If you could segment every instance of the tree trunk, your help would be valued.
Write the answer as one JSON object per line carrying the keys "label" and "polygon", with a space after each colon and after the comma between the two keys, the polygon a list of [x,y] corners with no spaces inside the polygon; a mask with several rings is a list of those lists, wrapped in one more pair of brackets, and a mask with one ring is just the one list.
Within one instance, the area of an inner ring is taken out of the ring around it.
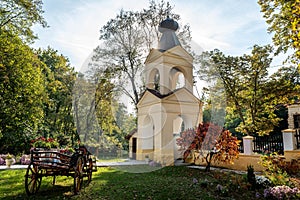
{"label": "tree trunk", "polygon": [[205,169],[205,172],[210,172],[211,163],[213,156],[215,153],[213,152],[209,152],[211,153],[207,154],[206,159],[205,157],[207,164],[207,165]]}

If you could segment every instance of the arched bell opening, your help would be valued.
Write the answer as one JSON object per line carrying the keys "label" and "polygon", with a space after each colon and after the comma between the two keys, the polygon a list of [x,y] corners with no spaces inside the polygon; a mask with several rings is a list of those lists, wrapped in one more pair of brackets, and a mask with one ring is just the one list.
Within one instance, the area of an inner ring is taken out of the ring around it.
{"label": "arched bell opening", "polygon": [[184,74],[178,67],[175,67],[171,69],[170,73],[171,89],[172,90],[178,89],[184,87],[185,87],[186,83],[185,75]]}
{"label": "arched bell opening", "polygon": [[152,89],[159,91],[160,87],[160,75],[159,70],[155,68],[156,69],[154,69],[149,73],[149,77],[148,81],[149,80],[147,84],[147,88]]}

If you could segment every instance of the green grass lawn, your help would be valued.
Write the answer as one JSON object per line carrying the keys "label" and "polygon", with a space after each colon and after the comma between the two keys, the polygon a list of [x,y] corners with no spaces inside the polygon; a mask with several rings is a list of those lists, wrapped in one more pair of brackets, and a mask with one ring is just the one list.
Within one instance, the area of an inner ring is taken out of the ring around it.
{"label": "green grass lawn", "polygon": [[[144,165],[142,166],[124,166],[116,168],[112,168],[106,167],[102,168],[98,168],[98,171],[93,173],[93,180],[89,185],[83,187],[79,195],[73,195],[72,191],[73,181],[72,177],[65,177],[61,176],[56,178],[56,183],[53,187],[51,177],[43,178],[41,187],[35,196],[27,197],[24,186],[24,176],[27,170],[0,170],[0,199],[79,199],[83,200],[88,199],[110,199],[115,200],[122,199],[158,199],[156,200],[173,199],[241,199],[246,200],[255,199],[255,191],[250,190],[246,180],[246,175],[239,175],[234,173],[213,171],[208,173],[198,169],[192,169],[185,166],[177,167],[166,167],[154,170],[155,168]],[[138,172],[150,171],[146,173],[138,173]],[[216,189],[221,186],[223,190]]]}

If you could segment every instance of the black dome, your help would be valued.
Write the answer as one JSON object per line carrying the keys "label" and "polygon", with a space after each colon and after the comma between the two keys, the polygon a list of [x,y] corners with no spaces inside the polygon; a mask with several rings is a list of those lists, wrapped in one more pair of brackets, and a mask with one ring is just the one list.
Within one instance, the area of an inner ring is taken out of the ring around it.
{"label": "black dome", "polygon": [[171,30],[176,31],[178,28],[178,23],[172,19],[168,17],[167,18],[167,19],[161,22],[159,26],[162,28],[171,29]]}

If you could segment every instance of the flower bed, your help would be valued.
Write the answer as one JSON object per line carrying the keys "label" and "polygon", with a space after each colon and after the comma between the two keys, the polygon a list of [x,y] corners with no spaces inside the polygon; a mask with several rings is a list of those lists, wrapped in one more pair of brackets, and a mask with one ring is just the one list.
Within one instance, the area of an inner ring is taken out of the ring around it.
{"label": "flower bed", "polygon": [[266,198],[283,199],[298,199],[300,196],[300,190],[297,188],[292,188],[288,186],[283,185],[281,186],[277,186],[268,188],[264,190],[264,197]]}
{"label": "flower bed", "polygon": [[20,164],[25,165],[29,165],[30,163],[30,155],[22,155],[20,160]]}
{"label": "flower bed", "polygon": [[55,148],[59,147],[59,144],[55,139],[51,138],[39,137],[31,141],[31,146],[37,148],[46,148],[50,149],[51,148]]}

